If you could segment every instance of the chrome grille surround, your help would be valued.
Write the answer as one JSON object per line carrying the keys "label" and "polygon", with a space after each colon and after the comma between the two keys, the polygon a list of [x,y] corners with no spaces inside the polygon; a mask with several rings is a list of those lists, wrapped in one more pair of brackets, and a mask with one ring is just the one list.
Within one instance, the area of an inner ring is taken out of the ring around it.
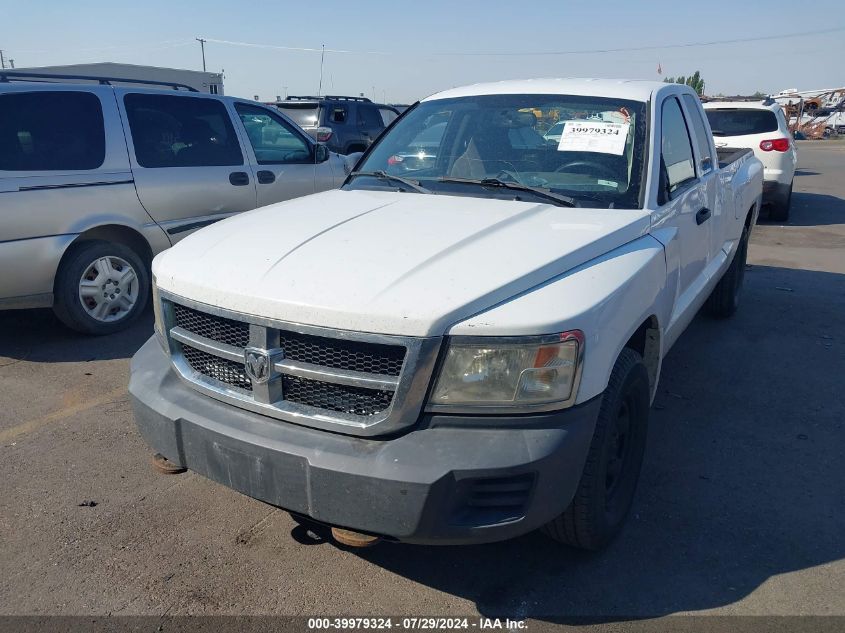
{"label": "chrome grille surround", "polygon": [[[385,435],[415,424],[422,409],[441,342],[441,337],[405,337],[357,332],[276,321],[204,304],[159,290],[168,350],[176,372],[195,389],[219,400],[271,417],[305,426],[361,436]],[[244,347],[286,351],[273,358],[270,380],[263,384],[251,381],[244,369]]]}

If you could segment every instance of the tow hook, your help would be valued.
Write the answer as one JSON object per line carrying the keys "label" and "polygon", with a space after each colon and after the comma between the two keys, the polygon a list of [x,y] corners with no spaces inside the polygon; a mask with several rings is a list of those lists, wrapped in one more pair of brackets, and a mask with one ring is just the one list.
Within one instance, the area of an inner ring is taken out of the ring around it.
{"label": "tow hook", "polygon": [[332,526],[331,531],[332,537],[339,543],[348,547],[361,548],[371,547],[377,544],[382,540],[381,537],[352,531]]}
{"label": "tow hook", "polygon": [[161,473],[170,475],[184,473],[187,469],[183,467],[179,466],[175,463],[169,460],[160,453],[156,453],[151,457],[151,462],[154,469]]}

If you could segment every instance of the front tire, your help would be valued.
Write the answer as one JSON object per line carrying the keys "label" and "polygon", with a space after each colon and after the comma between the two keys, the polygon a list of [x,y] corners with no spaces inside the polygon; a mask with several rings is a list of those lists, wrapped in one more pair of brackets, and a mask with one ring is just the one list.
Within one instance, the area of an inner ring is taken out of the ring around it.
{"label": "front tire", "polygon": [[603,394],[595,430],[582,476],[574,497],[569,506],[562,514],[544,526],[542,531],[556,541],[581,549],[598,550],[610,542],[622,527],[632,504],[644,456],[648,422],[650,395],[648,374],[641,356],[633,350],[625,348],[614,365],[607,388]]}
{"label": "front tire", "polygon": [[64,258],[56,277],[54,292],[54,312],[61,321],[71,329],[87,334],[104,335],[123,330],[142,313],[150,292],[149,272],[142,258],[128,247],[118,243],[97,240],[82,242],[73,246]]}

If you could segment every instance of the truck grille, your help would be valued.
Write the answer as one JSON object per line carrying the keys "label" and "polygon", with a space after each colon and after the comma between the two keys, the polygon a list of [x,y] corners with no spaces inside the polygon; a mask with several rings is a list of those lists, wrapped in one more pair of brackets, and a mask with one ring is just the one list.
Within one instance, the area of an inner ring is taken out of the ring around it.
{"label": "truck grille", "polygon": [[246,376],[243,364],[230,361],[183,344],[181,347],[184,358],[193,370],[207,377],[245,391],[252,391],[252,385],[250,379]]}
{"label": "truck grille", "polygon": [[242,348],[247,346],[249,341],[249,324],[222,317],[204,313],[182,305],[173,303],[173,308],[176,325],[190,332],[214,341]]}
{"label": "truck grille", "polygon": [[[381,424],[386,427],[409,421],[421,408],[424,386],[412,401],[411,411],[399,407],[408,405],[407,396],[415,378],[414,371],[405,371],[419,364],[425,342],[426,371],[430,371],[436,356],[436,346],[430,343],[435,339],[414,339],[342,331],[272,322],[198,304],[186,305],[168,297],[163,300],[162,309],[173,363],[183,378],[210,395],[280,419],[322,427],[351,426],[363,430]],[[247,370],[244,348],[257,349],[260,356],[266,355],[271,368],[266,380]]]}

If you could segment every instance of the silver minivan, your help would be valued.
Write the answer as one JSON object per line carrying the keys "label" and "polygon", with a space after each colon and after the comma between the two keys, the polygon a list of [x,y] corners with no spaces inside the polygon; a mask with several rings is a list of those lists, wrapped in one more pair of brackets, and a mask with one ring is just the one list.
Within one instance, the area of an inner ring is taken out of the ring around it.
{"label": "silver minivan", "polygon": [[143,311],[150,289],[149,267],[153,256],[197,229],[242,211],[340,186],[349,170],[349,159],[330,152],[274,108],[243,99],[193,92],[174,85],[167,89],[119,85],[78,82],[52,83],[31,80],[33,76],[7,72],[0,74],[0,309],[52,307],[59,318],[72,329],[93,334],[106,334],[122,329]]}

